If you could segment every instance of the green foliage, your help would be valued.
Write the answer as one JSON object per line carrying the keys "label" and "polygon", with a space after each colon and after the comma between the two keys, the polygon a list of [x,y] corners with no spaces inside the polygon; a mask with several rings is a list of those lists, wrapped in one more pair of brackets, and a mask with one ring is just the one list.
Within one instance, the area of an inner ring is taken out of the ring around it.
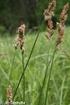
{"label": "green foliage", "polygon": [[[50,61],[52,57],[56,34],[56,32],[52,37],[50,41],[47,40],[45,36],[45,32],[40,32],[40,35],[36,45],[34,51],[30,60],[30,62],[27,69],[25,73],[25,87],[26,85],[25,92],[25,97],[27,105],[38,105],[38,98],[40,93],[40,89],[42,85],[43,80],[45,73],[46,67],[48,63],[48,61]],[[52,66],[53,71],[51,77],[49,85],[47,103],[47,105],[69,105],[70,103],[70,99],[69,101],[70,95],[70,59],[68,56],[70,56],[70,35],[69,37],[70,31],[70,27],[68,27],[67,29],[66,27],[65,33],[64,40],[61,45],[61,49],[59,49],[55,55],[54,59],[53,68]],[[8,37],[2,38],[1,36],[0,41],[0,102],[5,102],[6,100],[6,90],[9,84],[9,82],[11,82],[13,89],[13,94],[15,89],[21,74],[23,69],[22,66],[22,57],[21,53],[19,49],[15,51],[14,46],[13,48],[14,39],[13,37],[9,37],[7,34]],[[36,35],[33,33],[31,34],[26,35],[25,40],[25,46],[24,65],[26,62],[28,57],[35,39]],[[22,101],[23,99],[23,92],[22,83],[21,83],[17,92],[15,99],[15,101]],[[42,96],[41,102],[43,103],[45,99],[46,86],[47,82],[47,78],[46,77],[46,81],[45,86],[43,91]],[[15,57],[14,62],[13,60],[14,55],[15,53]],[[47,77],[48,77],[49,70],[48,72],[47,70]],[[11,64],[12,65],[12,69],[9,68],[11,68]],[[12,63],[12,61],[13,62],[13,66]],[[11,77],[11,78],[8,77],[12,76]]]}
{"label": "green foliage", "polygon": [[6,28],[4,26],[0,26],[0,33],[3,34],[6,32]]}

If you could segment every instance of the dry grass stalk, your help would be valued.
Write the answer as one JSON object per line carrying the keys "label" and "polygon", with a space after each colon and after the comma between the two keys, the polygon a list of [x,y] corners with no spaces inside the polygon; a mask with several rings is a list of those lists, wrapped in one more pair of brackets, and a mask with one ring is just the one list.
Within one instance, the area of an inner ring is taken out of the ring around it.
{"label": "dry grass stalk", "polygon": [[20,49],[24,51],[24,41],[25,29],[25,24],[23,24],[19,26],[17,31],[18,33],[16,40],[16,43],[15,48],[19,47]]}
{"label": "dry grass stalk", "polygon": [[11,85],[9,85],[7,89],[7,105],[13,105],[13,91]]}
{"label": "dry grass stalk", "polygon": [[59,20],[58,28],[58,32],[57,45],[56,43],[57,47],[62,41],[64,35],[65,23],[67,19],[68,16],[69,4],[68,2],[67,4],[65,4],[61,12]]}
{"label": "dry grass stalk", "polygon": [[[54,12],[56,7],[56,0],[52,0],[49,4],[47,9],[44,10],[44,19],[46,23],[47,27],[47,31],[46,36],[49,40],[50,38],[53,34],[53,32],[56,27],[56,21],[54,21],[55,16]],[[55,24],[54,25],[54,23],[55,23]]]}

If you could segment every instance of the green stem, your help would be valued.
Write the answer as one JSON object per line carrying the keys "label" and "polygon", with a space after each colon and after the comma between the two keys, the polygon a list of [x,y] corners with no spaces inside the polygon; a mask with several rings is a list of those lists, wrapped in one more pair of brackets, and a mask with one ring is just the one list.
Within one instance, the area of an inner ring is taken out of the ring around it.
{"label": "green stem", "polygon": [[[24,74],[22,83],[23,93],[23,102],[25,102],[25,76]],[[22,64],[23,70],[22,73],[24,70],[24,51],[22,54]]]}
{"label": "green stem", "polygon": [[[43,89],[45,85],[47,75],[47,71],[49,67],[49,63],[50,63],[49,61],[46,67],[45,74],[43,81],[41,89],[40,87],[40,92],[39,96],[38,105],[41,105],[41,101]],[[47,60],[48,62],[48,59]]]}
{"label": "green stem", "polygon": [[56,47],[55,45],[54,51],[52,57],[52,59],[50,67],[49,74],[47,82],[47,86],[46,93],[45,101],[44,105],[46,105],[48,93],[50,80],[53,67],[53,63],[56,52]]}
{"label": "green stem", "polygon": [[63,94],[64,88],[66,77],[65,75],[62,81],[62,84],[60,94],[60,104],[58,105],[63,105]]}
{"label": "green stem", "polygon": [[24,70],[21,75],[16,88],[14,94],[13,99],[13,101],[15,97],[20,84],[23,77],[28,65],[33,52],[38,38],[39,36],[39,31],[38,33],[35,40],[32,48],[28,59],[26,64],[24,68]]}

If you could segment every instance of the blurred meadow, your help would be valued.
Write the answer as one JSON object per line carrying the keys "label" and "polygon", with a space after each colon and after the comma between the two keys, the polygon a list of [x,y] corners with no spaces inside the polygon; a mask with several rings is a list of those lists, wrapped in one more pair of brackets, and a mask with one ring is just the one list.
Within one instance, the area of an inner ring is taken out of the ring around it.
{"label": "blurred meadow", "polygon": [[[48,4],[50,0],[0,0],[0,105],[5,105],[5,102],[8,101],[7,93],[7,89],[10,84],[12,86],[14,99],[11,100],[14,102],[24,102],[24,103],[20,105],[70,105],[70,11],[69,11],[65,29],[65,32],[62,43],[61,43],[59,48],[58,48],[55,53],[55,45],[58,33],[57,30],[54,33],[50,40],[47,39],[45,35],[46,31],[46,28],[43,15],[44,9],[48,7]],[[15,39],[17,35],[17,30],[20,25],[21,22],[25,23],[26,27],[26,31],[24,43],[24,48],[25,48],[23,56],[20,49],[15,49]],[[70,0],[56,0],[57,2],[56,11],[55,9],[55,14],[58,20],[62,9],[65,3],[69,2],[70,4]],[[32,49],[35,41],[36,40],[36,41],[33,51]],[[37,41],[36,38],[39,32],[39,35]],[[24,75],[22,75],[23,73],[24,71]],[[23,68],[26,67],[26,69]],[[32,55],[31,53],[32,50]],[[11,104],[6,104],[9,105]],[[21,104],[16,104],[19,105]]]}
{"label": "blurred meadow", "polygon": [[[57,34],[57,32],[53,35],[50,41],[49,42],[45,36],[45,32],[41,32],[39,33],[39,37],[38,39],[34,50],[27,68],[25,72],[25,96],[26,104],[29,105],[36,105],[38,101],[40,92],[40,88],[42,87],[42,84],[44,77],[46,69],[46,67],[48,64],[49,61],[49,67],[50,69],[50,62],[52,58],[55,42]],[[70,103],[70,52],[70,34],[69,36],[70,31],[70,27],[67,27],[65,30],[65,35],[62,43],[60,48],[56,53],[54,59],[52,71],[50,81],[48,93],[47,105],[69,105]],[[0,102],[5,102],[6,100],[6,90],[10,82],[13,88],[13,94],[14,92],[21,74],[23,69],[22,68],[22,57],[21,52],[19,49],[15,50],[14,47],[14,37],[10,37],[9,35],[4,35],[7,37],[1,37],[0,40]],[[27,35],[25,37],[25,45],[24,62],[24,66],[26,63],[31,50],[33,44],[36,36],[37,32],[35,33],[27,33]],[[23,89],[22,82],[24,81],[21,81],[19,88],[15,97],[15,100],[18,101],[22,101],[23,99]],[[43,96],[41,100],[42,102],[45,100],[45,96],[47,80],[49,71],[49,69],[47,71],[47,77],[45,83],[45,85],[42,96]]]}

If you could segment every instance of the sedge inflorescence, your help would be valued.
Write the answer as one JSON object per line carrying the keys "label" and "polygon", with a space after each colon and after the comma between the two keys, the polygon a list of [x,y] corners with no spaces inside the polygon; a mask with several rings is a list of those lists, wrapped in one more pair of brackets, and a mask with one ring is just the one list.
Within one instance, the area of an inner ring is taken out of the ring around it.
{"label": "sedge inflorescence", "polygon": [[69,3],[68,3],[66,4],[65,4],[61,12],[59,20],[58,28],[58,32],[57,45],[59,45],[62,41],[64,35],[65,25],[66,19],[67,21],[69,7]]}
{"label": "sedge inflorescence", "polygon": [[[56,21],[54,21],[55,16],[54,12],[56,7],[56,0],[52,0],[49,4],[47,9],[44,10],[44,19],[46,23],[47,27],[47,31],[46,36],[49,40],[50,38],[53,34],[53,32],[56,27]],[[55,23],[55,24],[54,25],[54,23]]]}
{"label": "sedge inflorescence", "polygon": [[20,49],[24,51],[24,41],[25,29],[25,24],[23,24],[19,26],[17,32],[18,34],[17,35],[15,48],[19,47]]}
{"label": "sedge inflorescence", "polygon": [[13,101],[13,91],[11,85],[9,85],[7,89],[7,105],[12,105]]}

